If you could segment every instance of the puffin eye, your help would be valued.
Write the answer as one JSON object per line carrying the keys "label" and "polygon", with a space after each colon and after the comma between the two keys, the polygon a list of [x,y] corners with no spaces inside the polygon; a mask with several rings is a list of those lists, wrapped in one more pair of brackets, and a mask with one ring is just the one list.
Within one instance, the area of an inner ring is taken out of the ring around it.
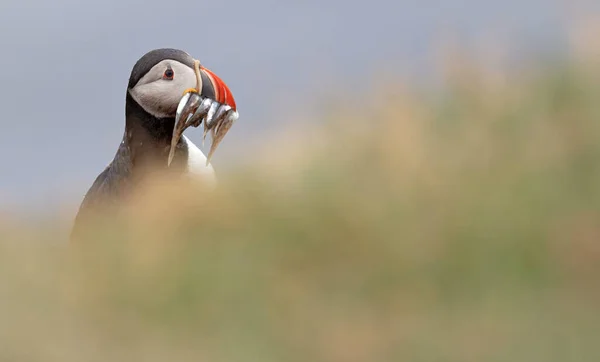
{"label": "puffin eye", "polygon": [[174,76],[174,72],[171,68],[167,68],[169,69],[165,70],[163,77],[163,79],[170,80],[172,80]]}

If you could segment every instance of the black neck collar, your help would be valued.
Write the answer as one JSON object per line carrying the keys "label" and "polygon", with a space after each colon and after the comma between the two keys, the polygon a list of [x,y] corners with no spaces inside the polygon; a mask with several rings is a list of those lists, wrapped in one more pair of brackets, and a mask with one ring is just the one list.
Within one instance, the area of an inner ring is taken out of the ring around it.
{"label": "black neck collar", "polygon": [[[136,169],[140,166],[150,166],[154,168],[165,169],[167,166],[167,161],[175,122],[175,118],[158,118],[146,112],[133,98],[127,91],[126,106],[126,122],[124,140],[130,152],[133,169]],[[179,169],[187,158],[187,148],[184,141],[180,139],[177,146],[178,151],[170,168]]]}

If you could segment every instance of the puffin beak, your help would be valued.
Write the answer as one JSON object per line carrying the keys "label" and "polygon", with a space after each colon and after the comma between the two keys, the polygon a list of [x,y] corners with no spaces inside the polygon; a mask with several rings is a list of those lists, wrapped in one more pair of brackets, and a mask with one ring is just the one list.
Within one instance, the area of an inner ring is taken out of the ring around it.
{"label": "puffin beak", "polygon": [[185,129],[190,126],[197,127],[203,122],[204,128],[203,141],[210,129],[212,141],[207,158],[207,167],[215,151],[233,124],[239,117],[233,95],[225,83],[211,71],[201,66],[199,62],[195,60],[195,67],[197,84],[196,88],[186,90],[178,105],[168,161],[169,167],[174,156],[176,146]]}

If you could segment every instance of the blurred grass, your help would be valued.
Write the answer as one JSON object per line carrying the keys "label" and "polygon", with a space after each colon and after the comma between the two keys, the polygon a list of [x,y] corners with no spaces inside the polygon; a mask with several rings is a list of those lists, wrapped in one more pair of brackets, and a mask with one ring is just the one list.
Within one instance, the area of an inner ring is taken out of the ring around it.
{"label": "blurred grass", "polygon": [[221,189],[209,194],[164,180],[147,186],[116,218],[95,225],[93,241],[68,248],[57,246],[55,234],[65,225],[46,226],[3,224],[0,228],[0,361],[600,361],[600,74],[600,67],[574,63],[560,66],[545,66],[495,82],[475,67],[465,66],[449,74],[444,92],[427,96],[395,87],[383,88],[370,105],[324,115],[322,129],[271,143],[254,164],[221,175]]}

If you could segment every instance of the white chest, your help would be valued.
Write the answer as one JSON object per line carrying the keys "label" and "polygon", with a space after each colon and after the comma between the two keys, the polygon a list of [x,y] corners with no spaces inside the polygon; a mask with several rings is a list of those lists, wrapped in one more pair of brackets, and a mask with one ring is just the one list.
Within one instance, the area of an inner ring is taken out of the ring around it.
{"label": "white chest", "polygon": [[192,142],[184,135],[182,135],[182,140],[186,143],[188,151],[187,170],[190,177],[202,179],[205,182],[211,187],[216,187],[216,176],[213,168],[211,164],[206,165],[206,161],[207,159],[203,152]]}

